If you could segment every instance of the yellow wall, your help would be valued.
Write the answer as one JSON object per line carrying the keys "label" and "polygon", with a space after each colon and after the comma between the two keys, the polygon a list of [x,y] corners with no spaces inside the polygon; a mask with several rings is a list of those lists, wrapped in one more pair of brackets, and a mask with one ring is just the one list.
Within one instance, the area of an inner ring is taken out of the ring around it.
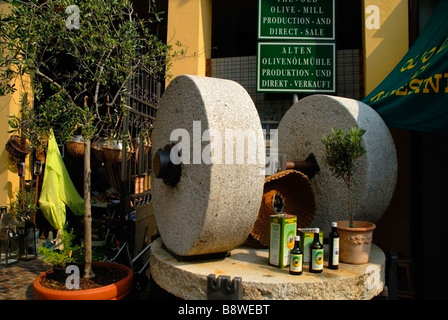
{"label": "yellow wall", "polygon": [[379,10],[379,16],[380,20],[379,29],[367,29],[364,23],[364,43],[365,49],[364,53],[365,69],[365,95],[369,94],[390,72],[398,63],[403,57],[408,50],[409,45],[408,38],[408,0],[364,0],[364,22],[372,13],[366,13],[366,8],[371,5],[377,6]]}
{"label": "yellow wall", "polygon": [[174,44],[179,41],[186,50],[185,56],[172,60],[171,77],[166,84],[177,76],[183,74],[201,75],[205,77],[207,60],[211,55],[211,32],[212,0],[169,0],[168,9],[168,25],[167,40],[168,44],[172,45],[174,50],[181,49]]}
{"label": "yellow wall", "polygon": [[[365,10],[370,4],[378,7],[380,15],[379,29],[369,29],[364,26],[365,95],[369,93],[376,88],[400,61],[409,49],[408,0],[364,0],[364,21],[372,15]],[[411,188],[409,179],[410,175],[410,162],[411,156],[410,131],[390,128],[396,147],[398,164],[397,183],[394,195],[388,208],[382,218],[376,224],[377,230],[375,243],[385,250],[393,250],[398,253],[401,260],[411,257],[410,234],[411,199],[410,201]],[[398,222],[401,227],[399,231],[395,226]]]}
{"label": "yellow wall", "polygon": [[[17,174],[16,161],[11,158],[9,154],[5,149],[5,145],[10,135],[8,132],[9,128],[8,121],[8,116],[12,114],[18,114],[20,110],[20,96],[26,89],[30,91],[30,84],[28,78],[23,81],[17,81],[16,84],[17,91],[13,94],[5,96],[0,96],[0,206],[9,205],[10,201],[15,195],[19,188],[20,181]],[[32,179],[32,175],[27,165],[25,179],[28,180]],[[7,5],[4,3],[0,3],[0,11],[7,10]]]}
{"label": "yellow wall", "polygon": [[[374,5],[379,9],[379,29],[369,29],[364,27],[365,94],[369,93],[385,78],[401,59],[408,50],[408,0],[363,0],[363,6],[364,22],[370,16],[371,12],[366,13],[367,6]],[[180,49],[174,45],[179,41],[187,50],[185,56],[173,60],[171,71],[172,76],[168,81],[181,74],[206,75],[206,62],[211,56],[211,20],[212,7],[211,0],[169,0],[168,13],[168,25],[167,42],[173,46],[174,50]]]}

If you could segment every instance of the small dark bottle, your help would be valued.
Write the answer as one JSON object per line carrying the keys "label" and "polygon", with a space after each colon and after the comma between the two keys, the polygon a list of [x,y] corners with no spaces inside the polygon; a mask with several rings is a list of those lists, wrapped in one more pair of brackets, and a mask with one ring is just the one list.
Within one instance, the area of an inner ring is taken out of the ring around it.
{"label": "small dark bottle", "polygon": [[302,274],[303,264],[303,252],[301,251],[300,244],[300,236],[296,234],[295,239],[295,243],[294,247],[290,252],[290,262],[289,273],[293,275],[300,275]]}
{"label": "small dark bottle", "polygon": [[320,231],[320,229],[315,227],[314,232],[314,236],[313,241],[310,245],[310,247],[309,272],[314,273],[320,273],[323,271],[324,261],[324,249],[323,245],[320,241],[319,235]]}
{"label": "small dark bottle", "polygon": [[339,235],[337,229],[337,222],[332,222],[331,227],[331,231],[329,235],[329,255],[328,268],[331,269],[338,269],[339,263]]}

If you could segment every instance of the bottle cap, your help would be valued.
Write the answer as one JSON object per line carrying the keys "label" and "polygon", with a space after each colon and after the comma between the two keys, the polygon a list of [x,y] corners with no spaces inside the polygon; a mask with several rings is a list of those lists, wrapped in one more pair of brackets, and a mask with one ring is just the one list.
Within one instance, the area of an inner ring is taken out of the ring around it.
{"label": "bottle cap", "polygon": [[337,227],[337,222],[332,222],[331,225],[333,227]]}
{"label": "bottle cap", "polygon": [[296,241],[300,241],[300,235],[296,235],[295,238]]}
{"label": "bottle cap", "polygon": [[319,233],[320,229],[319,228],[315,228],[314,231],[314,233]]}

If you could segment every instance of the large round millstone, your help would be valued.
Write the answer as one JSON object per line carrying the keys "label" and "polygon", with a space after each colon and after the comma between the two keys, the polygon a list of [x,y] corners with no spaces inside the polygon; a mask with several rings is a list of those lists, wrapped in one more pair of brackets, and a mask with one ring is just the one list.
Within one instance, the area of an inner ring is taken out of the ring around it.
{"label": "large round millstone", "polygon": [[[156,223],[163,241],[168,250],[181,257],[213,254],[227,252],[239,246],[246,240],[257,217],[263,193],[265,159],[264,140],[258,136],[262,129],[260,120],[255,105],[246,90],[236,82],[228,80],[195,76],[182,75],[177,77],[170,83],[160,101],[153,133],[152,146],[153,154],[171,144],[176,144],[175,151],[182,157],[179,181],[175,184],[154,177],[152,184],[153,204]],[[257,150],[262,152],[257,157]],[[250,149],[255,146],[258,150]],[[244,134],[248,137],[245,141]]]}
{"label": "large round millstone", "polygon": [[278,144],[279,152],[285,154],[288,160],[305,160],[310,154],[314,154],[320,170],[311,180],[316,204],[316,213],[310,227],[319,227],[326,232],[330,230],[332,221],[347,220],[349,216],[347,186],[343,181],[333,176],[328,165],[324,162],[325,154],[322,138],[329,133],[332,128],[347,130],[357,125],[367,130],[361,139],[366,150],[366,154],[357,160],[358,168],[354,175],[353,198],[354,219],[375,222],[379,220],[387,209],[395,189],[397,173],[397,163],[395,146],[389,130],[385,123],[375,110],[362,102],[353,99],[324,95],[311,95],[295,103],[285,114],[278,127]]}

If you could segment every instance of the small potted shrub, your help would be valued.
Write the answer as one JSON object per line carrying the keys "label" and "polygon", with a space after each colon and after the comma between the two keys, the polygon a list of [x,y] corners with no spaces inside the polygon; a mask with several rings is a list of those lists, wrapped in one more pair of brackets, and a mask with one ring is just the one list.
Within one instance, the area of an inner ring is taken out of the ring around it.
{"label": "small potted shrub", "polygon": [[131,291],[133,282],[133,272],[129,267],[115,262],[104,261],[104,258],[96,260],[94,255],[93,268],[95,269],[96,277],[92,279],[87,279],[82,276],[82,271],[84,267],[84,256],[85,248],[81,245],[74,244],[75,236],[72,229],[69,231],[66,223],[60,234],[53,240],[46,241],[38,250],[43,262],[51,266],[50,269],[40,274],[35,280],[33,284],[33,290],[35,295],[38,300],[118,300],[125,299]]}
{"label": "small potted shrub", "polygon": [[358,126],[354,126],[347,131],[340,129],[331,129],[330,133],[321,139],[325,147],[325,161],[329,166],[332,173],[335,177],[344,181],[347,187],[348,211],[348,220],[342,221],[337,221],[337,226],[340,237],[340,249],[339,256],[341,262],[353,264],[361,264],[369,262],[371,244],[373,231],[376,227],[375,223],[355,220],[353,216],[353,208],[352,189],[355,184],[354,177],[357,167],[357,159],[365,155],[366,151],[362,143],[362,137],[366,130]]}
{"label": "small potted shrub", "polygon": [[34,223],[36,213],[38,208],[34,202],[34,192],[32,192],[25,187],[22,193],[21,190],[16,191],[15,196],[10,202],[9,206],[9,210],[13,217],[24,226],[23,222],[27,222],[29,221]]}
{"label": "small potted shrub", "polygon": [[50,280],[58,281],[62,281],[65,283],[67,265],[79,262],[81,258],[81,253],[82,249],[81,246],[72,244],[75,237],[73,230],[67,231],[67,223],[61,233],[61,236],[56,238],[56,240],[47,241],[38,248],[38,254],[42,256],[42,261],[51,266],[52,269],[48,271],[47,276]]}

